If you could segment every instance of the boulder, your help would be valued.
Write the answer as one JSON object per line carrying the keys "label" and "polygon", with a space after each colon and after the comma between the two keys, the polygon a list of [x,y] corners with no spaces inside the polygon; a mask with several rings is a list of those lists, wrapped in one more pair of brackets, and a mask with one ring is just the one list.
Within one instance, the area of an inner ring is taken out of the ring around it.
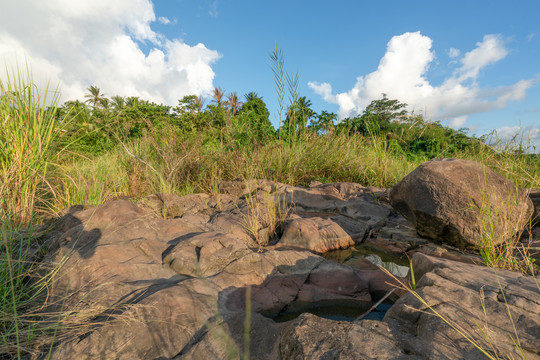
{"label": "boulder", "polygon": [[533,205],[526,191],[517,188],[514,183],[483,165],[469,160],[453,159],[439,159],[423,163],[399,182],[391,189],[390,198],[392,206],[412,224],[420,235],[434,240],[440,243],[448,243],[461,248],[471,247],[480,248],[484,240],[495,244],[500,244],[523,230],[533,213]]}

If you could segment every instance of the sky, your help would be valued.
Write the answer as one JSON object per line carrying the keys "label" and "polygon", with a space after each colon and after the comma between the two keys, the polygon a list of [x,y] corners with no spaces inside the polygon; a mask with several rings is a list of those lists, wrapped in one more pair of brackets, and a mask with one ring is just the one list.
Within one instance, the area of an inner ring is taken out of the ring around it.
{"label": "sky", "polygon": [[[340,118],[356,116],[372,101],[386,95],[409,105],[407,110],[454,128],[467,128],[469,134],[479,136],[495,130],[500,137],[507,138],[518,133],[528,138],[540,150],[540,0],[505,1],[359,1],[299,1],[284,0],[262,1],[227,0],[24,0],[18,1],[0,0],[0,61],[10,69],[28,62],[37,84],[50,83],[53,88],[59,85],[61,101],[83,99],[89,85],[98,86],[105,95],[136,96],[175,107],[183,96],[191,94],[208,96],[214,87],[220,87],[228,94],[234,91],[241,95],[254,91],[263,97],[271,114],[271,120],[277,128],[279,120],[277,96],[269,55],[277,48],[283,52],[286,72],[299,75],[298,90],[311,101],[316,112],[327,111],[336,113]],[[5,68],[0,77],[5,79]]]}

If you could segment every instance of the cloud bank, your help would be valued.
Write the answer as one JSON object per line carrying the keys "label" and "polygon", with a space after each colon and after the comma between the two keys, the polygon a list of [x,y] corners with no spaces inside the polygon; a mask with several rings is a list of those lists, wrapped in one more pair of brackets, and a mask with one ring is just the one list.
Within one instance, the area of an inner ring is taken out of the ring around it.
{"label": "cloud bank", "polygon": [[383,93],[389,97],[409,104],[409,110],[419,114],[427,110],[427,118],[431,120],[449,120],[449,125],[458,128],[465,125],[468,115],[505,107],[508,102],[524,99],[528,88],[532,86],[534,79],[522,80],[512,85],[489,89],[480,88],[476,79],[482,69],[506,57],[508,52],[501,37],[496,35],[486,35],[481,42],[477,43],[474,49],[462,55],[458,49],[452,48],[448,50],[449,57],[459,64],[455,72],[439,86],[432,86],[426,77],[430,64],[436,59],[432,47],[432,40],[418,32],[409,32],[394,37],[388,42],[386,53],[382,58],[377,69],[365,76],[358,77],[355,86],[347,92],[335,94],[330,83],[309,82],[308,85],[327,102],[339,105],[339,118],[358,115],[373,100],[381,98]]}
{"label": "cloud bank", "polygon": [[[157,21],[166,24],[169,19],[163,18],[156,19],[151,0],[104,0],[84,1],[62,0],[27,0],[22,2],[10,1],[3,4],[0,14],[0,62],[11,68],[29,63],[32,69],[35,81],[39,83],[47,81],[52,85],[61,84],[62,100],[82,99],[88,86],[97,85],[106,95],[137,96],[161,103],[176,105],[179,98],[189,94],[199,94],[210,91],[213,87],[214,73],[211,66],[221,57],[218,52],[207,48],[202,44],[190,46],[177,39],[170,40],[152,30],[151,25]],[[5,77],[2,71],[0,77]]]}
{"label": "cloud bank", "polygon": [[536,151],[540,150],[540,127],[535,127],[530,125],[528,126],[503,126],[495,130],[491,139],[492,142],[501,142],[503,146],[509,146],[517,149],[521,146],[525,147],[530,152]]}

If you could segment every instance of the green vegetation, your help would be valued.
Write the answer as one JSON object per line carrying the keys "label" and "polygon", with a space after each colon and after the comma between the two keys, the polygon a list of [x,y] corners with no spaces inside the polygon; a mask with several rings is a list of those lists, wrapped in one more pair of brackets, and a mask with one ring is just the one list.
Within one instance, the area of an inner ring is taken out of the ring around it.
{"label": "green vegetation", "polygon": [[[47,89],[38,92],[29,73],[20,72],[8,75],[8,81],[0,84],[0,215],[1,221],[0,278],[0,358],[6,354],[18,356],[32,351],[47,334],[49,340],[55,333],[54,326],[42,325],[37,315],[49,277],[35,282],[36,264],[43,255],[39,248],[35,226],[54,216],[62,209],[79,204],[98,204],[112,197],[123,195],[139,198],[155,192],[170,192],[182,195],[201,192],[215,193],[221,180],[258,178],[296,185],[308,185],[311,181],[332,182],[347,181],[382,187],[390,187],[424,161],[437,157],[467,158],[481,162],[516,182],[521,187],[540,188],[540,162],[537,155],[526,155],[522,148],[497,151],[479,140],[407,112],[403,103],[386,97],[373,101],[360,116],[338,122],[335,114],[324,111],[316,113],[308,99],[298,93],[298,76],[285,73],[282,54],[278,50],[271,56],[279,99],[279,129],[273,129],[269,118],[270,113],[262,97],[252,91],[240,99],[236,93],[226,94],[217,87],[206,107],[204,97],[192,95],[181,98],[175,108],[135,97],[105,96],[97,86],[90,86],[84,99],[58,104],[56,99],[46,99]],[[252,213],[245,223],[272,221],[286,211],[270,199],[273,206],[270,214]],[[287,89],[289,94],[287,107],[285,95]]]}

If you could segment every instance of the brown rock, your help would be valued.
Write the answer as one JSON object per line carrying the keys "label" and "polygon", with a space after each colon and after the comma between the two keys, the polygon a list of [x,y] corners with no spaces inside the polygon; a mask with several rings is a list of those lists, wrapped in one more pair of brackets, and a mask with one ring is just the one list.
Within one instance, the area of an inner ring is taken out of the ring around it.
{"label": "brown rock", "polygon": [[[467,359],[485,358],[481,352],[447,323],[460,327],[461,331],[472,339],[483,349],[491,353],[495,352],[498,358],[521,358],[520,352],[512,340],[518,338],[526,359],[540,359],[540,293],[537,282],[533,277],[510,271],[468,264],[432,257],[418,253],[413,256],[413,267],[417,281],[416,292],[425,302],[421,302],[412,293],[408,293],[399,299],[387,313],[384,320],[395,333],[401,332],[406,333],[406,342],[410,352],[430,358]],[[440,315],[435,315],[425,304],[427,304]]]}
{"label": "brown rock", "polygon": [[308,313],[301,315],[281,332],[280,353],[282,359],[311,359],[315,360],[332,359],[348,359],[352,360],[377,359],[414,359],[418,357],[405,355],[402,350],[397,344],[391,330],[386,323],[364,320],[362,324],[324,319]]}
{"label": "brown rock", "polygon": [[[451,159],[444,159],[425,162],[395,185],[390,192],[391,205],[414,226],[420,235],[433,239],[438,242],[445,242],[461,248],[481,246],[483,237],[496,244],[501,243],[523,229],[531,217],[533,210],[532,203],[525,191],[517,189],[515,184],[481,164],[469,160]],[[489,234],[485,232],[489,228]]]}
{"label": "brown rock", "polygon": [[351,236],[341,227],[333,221],[327,218],[323,218],[313,217],[315,218],[297,219],[293,220],[286,224],[283,234],[279,242],[280,245],[309,249],[319,253],[324,253],[331,250],[350,247],[355,244]]}
{"label": "brown rock", "polygon": [[530,190],[529,196],[533,204],[534,208],[534,212],[532,217],[532,221],[534,225],[540,224],[540,190]]}

